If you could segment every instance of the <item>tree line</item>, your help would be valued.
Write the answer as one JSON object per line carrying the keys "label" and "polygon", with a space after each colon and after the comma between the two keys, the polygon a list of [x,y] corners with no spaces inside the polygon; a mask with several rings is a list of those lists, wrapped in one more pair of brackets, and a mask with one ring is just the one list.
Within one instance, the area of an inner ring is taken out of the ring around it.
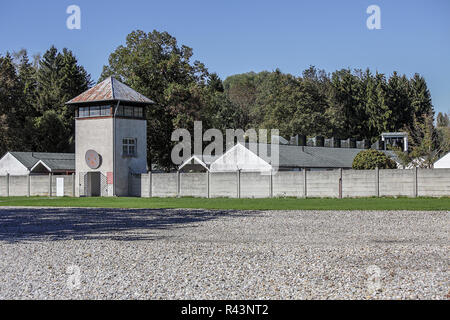
{"label": "tree line", "polygon": [[[435,124],[431,95],[424,78],[417,74],[410,78],[395,72],[388,76],[378,72],[344,69],[329,73],[311,66],[299,76],[283,73],[279,70],[233,75],[222,81],[216,73],[210,72],[203,63],[193,60],[193,49],[184,45],[179,45],[176,38],[166,32],[151,31],[147,33],[139,30],[129,33],[125,42],[110,54],[108,64],[104,66],[99,82],[112,75],[157,103],[147,111],[148,127],[148,145],[149,165],[154,164],[164,169],[169,169],[173,166],[170,157],[172,147],[171,134],[175,128],[193,129],[193,123],[198,120],[203,122],[203,128],[279,129],[282,136],[288,137],[297,134],[345,138],[352,137],[374,141],[385,131],[407,131],[410,135],[411,146],[416,149],[428,139],[429,147],[440,154],[449,150],[449,115],[440,113]],[[0,56],[0,154],[12,150],[27,151],[74,152],[74,112],[64,104],[93,85],[89,74],[78,62],[70,50],[64,49],[60,52],[52,46],[42,57],[37,57],[31,63],[26,51]]]}
{"label": "tree line", "polygon": [[0,56],[0,154],[3,155],[7,151],[62,152],[74,152],[74,111],[64,103],[93,85],[89,75],[83,67],[79,65],[73,53],[69,49],[64,49],[60,53],[55,47],[51,47],[41,58],[37,57],[32,63],[25,49],[13,54],[8,53],[4,56]]}

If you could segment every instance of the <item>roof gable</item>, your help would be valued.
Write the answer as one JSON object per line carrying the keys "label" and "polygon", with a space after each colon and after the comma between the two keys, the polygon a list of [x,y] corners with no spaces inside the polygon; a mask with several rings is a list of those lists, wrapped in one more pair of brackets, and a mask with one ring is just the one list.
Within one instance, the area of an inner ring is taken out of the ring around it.
{"label": "roof gable", "polygon": [[0,159],[0,175],[3,175],[9,173],[16,173],[20,172],[25,174],[29,172],[29,168],[22,163],[19,159],[10,152],[6,152]]}
{"label": "roof gable", "polygon": [[204,169],[208,170],[208,165],[201,160],[200,159],[200,158],[195,155],[193,156],[192,156],[186,160],[179,166],[178,170],[181,170],[183,167],[191,165],[201,165]]}
{"label": "roof gable", "polygon": [[450,168],[450,152],[449,152],[434,163],[434,168]]}
{"label": "roof gable", "polygon": [[29,170],[35,166],[40,160],[48,167],[53,171],[58,170],[75,170],[75,154],[71,153],[52,153],[30,152],[9,152],[13,156]]}
{"label": "roof gable", "polygon": [[220,157],[210,165],[210,171],[235,171],[239,170],[246,171],[269,171],[273,168],[269,163],[241,144],[237,144],[228,150],[225,154]]}

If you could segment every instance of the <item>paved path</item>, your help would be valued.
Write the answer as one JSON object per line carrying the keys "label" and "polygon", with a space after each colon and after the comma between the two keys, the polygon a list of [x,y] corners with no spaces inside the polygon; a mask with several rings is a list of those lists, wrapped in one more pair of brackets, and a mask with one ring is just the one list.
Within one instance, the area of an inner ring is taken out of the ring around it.
{"label": "paved path", "polygon": [[133,299],[326,299],[338,298],[447,299],[449,292],[449,238],[450,212],[435,212],[281,211],[259,212],[190,210],[171,210],[64,209],[0,208],[0,299],[76,299],[80,298]]}

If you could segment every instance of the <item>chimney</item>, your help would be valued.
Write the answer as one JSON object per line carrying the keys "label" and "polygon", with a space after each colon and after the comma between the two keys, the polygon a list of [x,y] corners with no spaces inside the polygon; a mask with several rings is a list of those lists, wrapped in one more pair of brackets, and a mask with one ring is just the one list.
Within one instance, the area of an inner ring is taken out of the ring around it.
{"label": "chimney", "polygon": [[324,147],[324,137],[322,136],[317,136],[313,139],[315,139],[315,146],[318,147]]}
{"label": "chimney", "polygon": [[365,149],[369,149],[370,147],[370,140],[366,139],[364,139],[362,140],[363,144],[363,148]]}
{"label": "chimney", "polygon": [[331,147],[336,148],[341,148],[341,140],[337,138],[334,137],[330,139],[331,141]]}
{"label": "chimney", "polygon": [[289,139],[289,144],[292,145],[298,145],[298,137],[297,135],[295,136],[291,136],[290,141]]}
{"label": "chimney", "polygon": [[290,138],[290,143],[291,145],[306,146],[306,136],[304,135],[298,134]]}
{"label": "chimney", "polygon": [[307,138],[306,140],[306,135],[298,135],[298,145],[301,146],[306,146],[306,144]]}

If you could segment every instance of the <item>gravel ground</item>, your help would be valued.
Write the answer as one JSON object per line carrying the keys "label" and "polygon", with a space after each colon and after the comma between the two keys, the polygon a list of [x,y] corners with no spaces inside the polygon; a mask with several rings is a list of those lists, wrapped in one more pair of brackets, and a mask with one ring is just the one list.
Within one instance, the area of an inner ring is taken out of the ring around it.
{"label": "gravel ground", "polygon": [[257,212],[247,211],[168,210],[72,209],[0,208],[0,299],[440,299],[449,299],[449,241],[450,211],[445,212],[281,211]]}

